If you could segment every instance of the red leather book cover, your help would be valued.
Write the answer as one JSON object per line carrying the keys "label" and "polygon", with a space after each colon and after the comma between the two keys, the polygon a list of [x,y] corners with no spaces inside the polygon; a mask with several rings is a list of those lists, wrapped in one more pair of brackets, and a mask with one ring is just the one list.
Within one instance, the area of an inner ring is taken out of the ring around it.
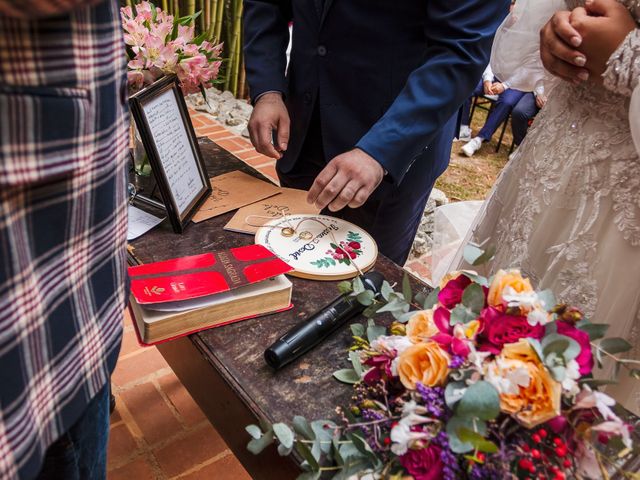
{"label": "red leather book cover", "polygon": [[246,285],[259,282],[278,275],[290,272],[292,268],[273,254],[270,250],[260,245],[251,245],[212,253],[208,253],[130,267],[128,270],[131,281],[131,291],[139,304],[172,302],[196,298],[223,292]]}

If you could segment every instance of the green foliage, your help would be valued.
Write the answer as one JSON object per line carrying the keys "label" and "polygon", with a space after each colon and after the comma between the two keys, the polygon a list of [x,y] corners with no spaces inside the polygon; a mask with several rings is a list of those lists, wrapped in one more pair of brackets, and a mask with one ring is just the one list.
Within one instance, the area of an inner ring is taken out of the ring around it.
{"label": "green foliage", "polygon": [[333,375],[334,378],[339,381],[346,384],[357,384],[360,380],[360,376],[355,370],[351,369],[341,369],[334,372]]}
{"label": "green foliage", "polygon": [[498,392],[494,386],[485,381],[478,381],[467,388],[464,394],[458,403],[455,410],[456,416],[465,417],[483,420],[492,420],[496,418],[500,411],[500,401]]}
{"label": "green foliage", "polygon": [[609,324],[591,323],[585,320],[584,320],[576,324],[577,328],[587,333],[591,342],[604,338],[608,329],[610,325]]}
{"label": "green foliage", "polygon": [[454,453],[461,454],[467,453],[474,450],[474,445],[470,442],[464,441],[459,437],[459,433],[463,428],[477,433],[482,436],[486,435],[487,429],[486,423],[482,421],[477,421],[468,417],[453,416],[448,420],[446,427],[446,431],[449,437],[449,444],[451,449]]}
{"label": "green foliage", "polygon": [[606,338],[600,341],[598,345],[601,349],[610,354],[623,353],[631,350],[632,346],[629,342],[622,338],[615,337],[613,338]]}
{"label": "green foliage", "polygon": [[494,257],[496,250],[495,246],[490,246],[484,251],[480,246],[470,243],[464,247],[463,256],[466,262],[473,266],[477,266],[482,265],[490,261]]}
{"label": "green foliage", "polygon": [[499,450],[496,444],[486,439],[481,435],[468,428],[463,427],[458,430],[458,436],[461,441],[472,445],[475,450],[486,453],[495,453]]}

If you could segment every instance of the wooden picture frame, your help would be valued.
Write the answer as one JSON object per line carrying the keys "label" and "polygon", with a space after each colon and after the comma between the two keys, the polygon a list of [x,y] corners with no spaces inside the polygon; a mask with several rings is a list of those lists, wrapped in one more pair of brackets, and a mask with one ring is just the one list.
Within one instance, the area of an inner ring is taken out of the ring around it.
{"label": "wooden picture frame", "polygon": [[212,190],[197,140],[177,77],[173,74],[160,79],[129,98],[130,108],[141,138],[173,229],[177,233],[181,233],[197,210],[210,194]]}

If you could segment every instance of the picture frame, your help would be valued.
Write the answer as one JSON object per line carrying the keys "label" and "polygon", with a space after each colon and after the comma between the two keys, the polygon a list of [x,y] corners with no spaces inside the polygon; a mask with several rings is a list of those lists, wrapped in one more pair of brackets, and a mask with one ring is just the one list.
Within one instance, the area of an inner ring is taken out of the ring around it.
{"label": "picture frame", "polygon": [[198,144],[185,101],[176,74],[163,77],[144,89],[130,96],[129,101],[132,115],[139,132],[169,219],[175,233],[182,233],[193,216],[212,191],[211,185]]}

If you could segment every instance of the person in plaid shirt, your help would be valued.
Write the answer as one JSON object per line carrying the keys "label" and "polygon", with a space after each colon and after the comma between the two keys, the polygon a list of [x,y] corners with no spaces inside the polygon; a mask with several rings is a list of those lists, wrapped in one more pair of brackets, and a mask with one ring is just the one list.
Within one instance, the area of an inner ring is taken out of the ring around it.
{"label": "person in plaid shirt", "polygon": [[126,163],[128,120],[124,46],[116,0],[0,0],[0,478],[32,478],[97,479],[106,477],[106,445],[109,421],[109,378],[118,358],[127,288],[125,251],[127,226]]}

